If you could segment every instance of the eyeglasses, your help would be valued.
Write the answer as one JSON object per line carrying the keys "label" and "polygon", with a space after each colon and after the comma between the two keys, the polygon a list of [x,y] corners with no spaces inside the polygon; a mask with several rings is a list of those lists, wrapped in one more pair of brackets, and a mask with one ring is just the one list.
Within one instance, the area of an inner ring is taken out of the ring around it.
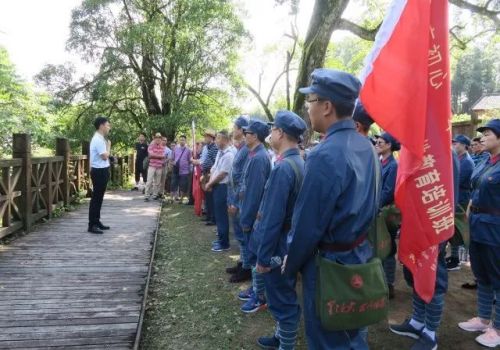
{"label": "eyeglasses", "polygon": [[318,98],[314,99],[311,99],[307,100],[306,98],[305,102],[308,104],[311,104],[315,102],[324,101],[324,99]]}
{"label": "eyeglasses", "polygon": [[384,141],[378,141],[377,140],[376,145],[383,145],[387,143]]}
{"label": "eyeglasses", "polygon": [[255,133],[248,131],[244,131],[245,136],[246,135],[249,134],[250,135],[254,135]]}

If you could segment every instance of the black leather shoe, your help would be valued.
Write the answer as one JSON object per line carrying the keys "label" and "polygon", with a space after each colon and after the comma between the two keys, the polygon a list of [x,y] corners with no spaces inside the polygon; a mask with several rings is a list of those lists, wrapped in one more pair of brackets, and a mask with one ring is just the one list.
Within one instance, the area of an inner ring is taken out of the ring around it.
{"label": "black leather shoe", "polygon": [[214,222],[208,221],[204,224],[207,226],[213,226],[216,224]]}
{"label": "black leather shoe", "polygon": [[251,280],[252,278],[252,274],[251,269],[243,269],[243,268],[235,274],[232,275],[229,280],[230,283],[239,283]]}
{"label": "black leather shoe", "polygon": [[103,234],[103,231],[99,229],[97,225],[94,225],[90,227],[89,226],[88,231],[89,233],[98,234]]}
{"label": "black leather shoe", "polygon": [[242,262],[238,262],[236,265],[236,266],[226,268],[226,273],[231,274],[235,274],[239,272],[242,268]]}
{"label": "black leather shoe", "polygon": [[100,222],[96,225],[99,229],[104,230],[109,230],[110,228],[110,226],[107,226],[103,224]]}

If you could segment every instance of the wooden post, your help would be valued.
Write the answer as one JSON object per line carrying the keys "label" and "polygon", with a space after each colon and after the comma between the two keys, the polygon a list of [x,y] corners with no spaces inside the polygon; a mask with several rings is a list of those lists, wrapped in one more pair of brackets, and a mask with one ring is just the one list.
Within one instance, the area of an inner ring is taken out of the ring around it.
{"label": "wooden post", "polygon": [[64,206],[68,206],[70,202],[70,183],[68,171],[69,163],[70,152],[70,148],[68,139],[64,138],[56,138],[56,155],[64,157],[62,169],[63,185],[63,190],[62,188],[63,196],[63,200]]}
{"label": "wooden post", "polygon": [[90,198],[92,194],[91,187],[91,181],[90,172],[91,168],[90,157],[90,142],[86,141],[82,141],[82,155],[84,155],[87,157],[84,161],[84,171],[86,178],[87,189],[86,196],[88,198]]}
{"label": "wooden post", "polygon": [[21,175],[19,182],[21,193],[21,206],[20,210],[22,216],[23,228],[26,232],[30,231],[32,224],[32,184],[31,180],[32,176],[31,145],[31,135],[27,134],[13,134],[13,158],[22,158],[22,168]]}
{"label": "wooden post", "polygon": [[43,195],[47,205],[47,218],[50,219],[52,215],[53,205],[53,197],[52,190],[53,192],[52,177],[52,160],[49,159],[46,165],[47,167],[45,172],[43,181],[46,185],[45,189],[42,194]]}
{"label": "wooden post", "polygon": [[135,174],[135,154],[132,152],[131,152],[128,157],[128,166],[130,176]]}
{"label": "wooden post", "polygon": [[123,187],[124,181],[124,177],[125,175],[123,169],[124,171],[123,162],[123,157],[119,157],[118,160],[119,178],[120,187]]}
{"label": "wooden post", "polygon": [[[5,205],[6,205],[3,216],[2,221],[2,226],[5,227],[9,227],[11,224],[11,205],[9,199],[7,197]],[[10,192],[9,194],[10,186],[10,180],[11,182],[10,173],[10,168],[6,167],[7,168],[0,169],[2,172],[2,178],[3,184],[7,187],[6,192],[6,196],[10,196],[11,194]]]}

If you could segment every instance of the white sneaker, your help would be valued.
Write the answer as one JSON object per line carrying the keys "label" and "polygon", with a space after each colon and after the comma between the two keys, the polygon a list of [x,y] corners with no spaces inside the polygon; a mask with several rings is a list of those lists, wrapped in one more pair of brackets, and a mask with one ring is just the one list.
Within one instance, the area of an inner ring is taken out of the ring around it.
{"label": "white sneaker", "polygon": [[490,326],[490,322],[489,324],[485,324],[481,321],[479,317],[475,317],[465,322],[461,322],[457,325],[462,329],[466,331],[473,332],[480,332],[486,331]]}
{"label": "white sneaker", "polygon": [[495,347],[500,345],[500,335],[499,335],[497,330],[491,327],[486,330],[482,335],[478,336],[475,340],[480,344],[487,347],[491,348],[495,348]]}

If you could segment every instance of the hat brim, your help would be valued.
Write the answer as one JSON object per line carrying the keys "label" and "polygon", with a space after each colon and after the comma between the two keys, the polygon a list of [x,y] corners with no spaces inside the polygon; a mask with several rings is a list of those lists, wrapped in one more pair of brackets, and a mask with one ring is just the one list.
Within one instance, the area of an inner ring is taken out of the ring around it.
{"label": "hat brim", "polygon": [[310,94],[315,93],[315,92],[312,86],[307,87],[299,88],[298,91],[303,94]]}
{"label": "hat brim", "polygon": [[484,126],[482,127],[480,127],[476,129],[478,132],[482,133],[487,130],[489,130],[496,131],[493,128]]}

